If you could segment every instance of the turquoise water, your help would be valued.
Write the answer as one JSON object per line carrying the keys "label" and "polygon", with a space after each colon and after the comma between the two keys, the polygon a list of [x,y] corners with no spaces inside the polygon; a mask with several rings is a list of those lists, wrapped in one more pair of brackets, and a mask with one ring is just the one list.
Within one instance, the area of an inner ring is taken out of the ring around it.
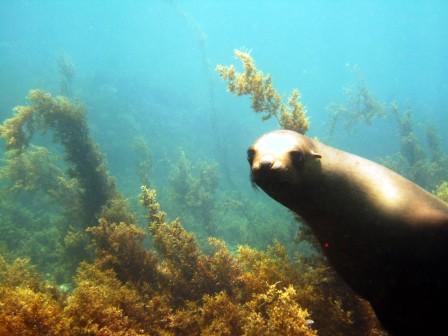
{"label": "turquoise water", "polygon": [[[448,141],[444,125],[448,125],[448,3],[442,0],[390,1],[357,1],[351,0],[291,1],[174,1],[48,1],[2,0],[0,4],[0,118],[2,122],[11,116],[14,106],[25,104],[28,91],[37,88],[81,103],[86,107],[88,127],[107,163],[108,170],[137,216],[137,223],[142,227],[146,224],[138,200],[141,182],[138,165],[146,158],[136,145],[144,142],[149,150],[150,167],[145,167],[151,186],[158,190],[159,199],[169,218],[181,217],[186,228],[204,240],[210,233],[224,239],[233,250],[239,243],[263,248],[278,238],[291,251],[298,250],[293,241],[298,224],[285,209],[251,186],[245,151],[260,134],[280,127],[273,118],[264,122],[252,111],[249,98],[231,95],[215,70],[217,64],[234,65],[241,71],[241,63],[234,55],[234,49],[250,52],[259,70],[272,75],[274,85],[285,101],[294,88],[298,88],[311,122],[308,134],[331,145],[388,165],[431,191],[448,178]],[[55,260],[46,260],[45,252],[62,238],[55,232],[53,242],[49,243],[44,222],[56,226],[64,212],[45,197],[45,190],[19,190],[17,195],[8,192],[12,176],[2,176],[0,204],[0,252],[10,253],[13,257],[27,255],[46,272]],[[346,92],[359,93],[359,88],[365,88],[382,109],[384,116],[373,118],[369,124],[359,119],[347,128],[348,114],[343,114],[331,132],[330,124],[335,105],[353,108]],[[398,104],[401,118],[410,112],[413,136],[424,154],[420,166],[438,165],[439,170],[427,179],[416,173],[403,148],[403,137],[397,117],[392,111],[392,102]],[[210,184],[203,208],[189,205],[175,184],[182,168],[187,167],[191,179],[198,181],[204,168],[209,166],[216,181]],[[33,136],[32,143],[46,148],[56,156],[51,161],[63,171],[66,167],[61,146],[52,140],[50,132]],[[427,127],[432,127],[440,144],[437,158],[427,140]],[[64,66],[72,72],[69,82],[64,84]],[[10,222],[21,219],[17,231],[11,230]],[[4,145],[2,141],[2,168],[7,166]]]}
{"label": "turquoise water", "polygon": [[6,120],[14,106],[22,104],[29,89],[38,88],[57,94],[62,94],[60,59],[67,61],[73,68],[70,97],[86,105],[89,125],[95,139],[106,156],[111,175],[115,176],[122,192],[132,199],[138,192],[140,182],[136,176],[136,152],[132,147],[138,137],[149,145],[152,159],[151,180],[173,216],[182,215],[176,205],[169,201],[169,175],[183,150],[194,166],[203,161],[217,164],[219,175],[218,197],[231,195],[249,204],[259,202],[271,206],[272,202],[250,187],[245,150],[263,132],[279,127],[273,119],[263,123],[251,109],[249,98],[231,95],[214,69],[217,64],[234,64],[241,70],[240,62],[232,55],[235,49],[249,51],[260,70],[272,75],[274,85],[285,100],[293,88],[299,88],[311,121],[310,134],[334,146],[379,161],[400,151],[400,135],[395,117],[376,118],[370,126],[360,122],[348,131],[341,120],[330,135],[331,103],[347,104],[346,89],[356,88],[361,80],[387,111],[394,100],[403,112],[411,108],[417,136],[425,147],[425,127],[433,126],[440,137],[442,148],[447,150],[447,141],[442,126],[447,123],[447,37],[448,7],[444,1],[144,1],[1,1],[0,6],[0,116]]}

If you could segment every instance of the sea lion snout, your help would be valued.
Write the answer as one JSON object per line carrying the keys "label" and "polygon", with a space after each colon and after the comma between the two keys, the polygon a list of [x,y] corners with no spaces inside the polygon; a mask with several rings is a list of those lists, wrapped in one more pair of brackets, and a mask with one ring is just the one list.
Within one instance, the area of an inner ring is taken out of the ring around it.
{"label": "sea lion snout", "polygon": [[258,162],[254,165],[252,167],[253,170],[267,171],[271,169],[274,164],[274,161],[269,158],[264,158]]}
{"label": "sea lion snout", "polygon": [[273,170],[281,168],[281,164],[273,155],[267,154],[268,155],[263,155],[259,158],[251,163],[251,169],[253,170],[266,171]]}
{"label": "sea lion snout", "polygon": [[283,166],[279,158],[274,155],[274,153],[264,151],[255,147],[250,147],[247,153],[247,158],[249,163],[250,169],[250,175],[253,186],[261,186],[265,188],[271,189],[273,184],[279,181],[278,177],[283,175],[279,172],[281,172]]}
{"label": "sea lion snout", "polygon": [[266,170],[271,169],[274,163],[274,157],[271,155],[264,155],[258,160],[252,163],[252,169]]}

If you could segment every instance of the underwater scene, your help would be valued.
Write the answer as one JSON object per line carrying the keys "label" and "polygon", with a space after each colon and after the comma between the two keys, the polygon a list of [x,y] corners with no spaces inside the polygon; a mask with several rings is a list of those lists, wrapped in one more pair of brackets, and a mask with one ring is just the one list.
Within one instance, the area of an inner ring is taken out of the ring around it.
{"label": "underwater scene", "polygon": [[145,336],[150,335],[370,335],[435,335],[445,323],[448,277],[444,262],[448,257],[448,121],[448,1],[263,0],[257,1],[182,0],[112,1],[2,0],[0,8],[0,336],[15,335]]}

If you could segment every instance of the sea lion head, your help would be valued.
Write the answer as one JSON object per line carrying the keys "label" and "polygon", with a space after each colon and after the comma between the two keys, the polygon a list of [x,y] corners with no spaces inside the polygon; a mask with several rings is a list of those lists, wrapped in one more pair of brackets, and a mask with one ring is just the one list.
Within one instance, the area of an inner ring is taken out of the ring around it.
{"label": "sea lion head", "polygon": [[290,207],[290,201],[292,197],[296,197],[300,190],[308,184],[317,174],[320,169],[320,160],[321,156],[315,149],[314,141],[307,137],[294,131],[284,130],[277,130],[266,134],[260,137],[247,151],[247,157],[251,170],[251,179],[253,183],[261,188],[269,195],[284,205]]}

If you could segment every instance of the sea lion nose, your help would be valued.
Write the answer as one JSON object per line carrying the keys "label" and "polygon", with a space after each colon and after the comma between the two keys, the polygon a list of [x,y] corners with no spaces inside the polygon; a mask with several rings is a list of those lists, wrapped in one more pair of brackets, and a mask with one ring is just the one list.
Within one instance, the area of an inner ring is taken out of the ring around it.
{"label": "sea lion nose", "polygon": [[269,155],[265,155],[260,158],[259,161],[254,163],[253,165],[253,169],[256,170],[261,170],[259,171],[267,170],[271,169],[273,166],[275,161],[273,157]]}
{"label": "sea lion nose", "polygon": [[266,158],[263,158],[259,163],[259,169],[262,170],[266,170],[270,169],[273,165],[274,161],[270,159]]}

